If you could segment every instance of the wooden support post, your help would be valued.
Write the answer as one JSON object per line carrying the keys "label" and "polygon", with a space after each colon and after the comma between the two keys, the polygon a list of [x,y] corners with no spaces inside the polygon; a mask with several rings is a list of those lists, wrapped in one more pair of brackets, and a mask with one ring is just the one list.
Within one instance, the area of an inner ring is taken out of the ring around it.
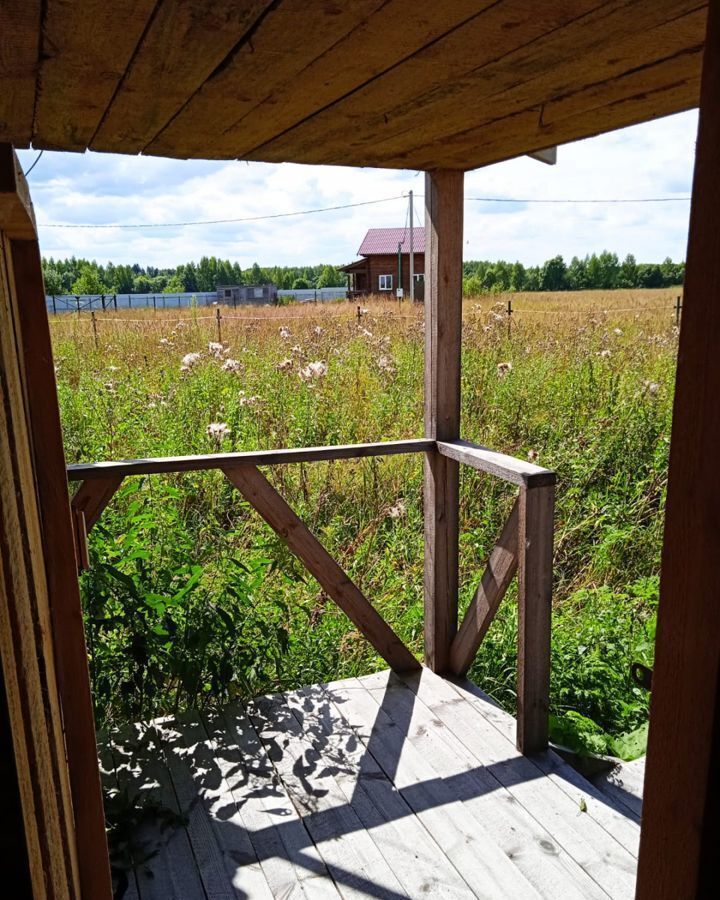
{"label": "wooden support post", "polygon": [[720,148],[720,2],[710,2],[701,86],[699,123],[674,404],[655,657],[653,673],[637,892],[637,900],[688,900],[717,894],[717,852],[720,845],[720,634],[720,483],[717,460],[720,432],[718,401],[720,394],[720,229],[720,182],[717,171]]}
{"label": "wooden support post", "polygon": [[[425,436],[434,440],[452,441],[460,436],[460,364],[462,308],[463,173],[458,171],[434,171],[426,173],[425,199],[426,211],[425,340]],[[424,568],[425,616],[425,663],[435,672],[448,671],[450,663],[450,648],[457,629],[459,463],[432,449],[426,454],[424,477],[425,557]]]}
{"label": "wooden support post", "polygon": [[393,670],[400,672],[416,671],[420,668],[416,659],[343,570],[259,470],[253,466],[240,466],[224,471],[227,477],[302,562],[328,595],[346,614]]}
{"label": "wooden support post", "polygon": [[521,488],[519,502],[518,565],[518,676],[517,747],[523,753],[535,753],[546,749],[548,740],[548,724],[550,669],[554,510],[554,484],[540,487]]}

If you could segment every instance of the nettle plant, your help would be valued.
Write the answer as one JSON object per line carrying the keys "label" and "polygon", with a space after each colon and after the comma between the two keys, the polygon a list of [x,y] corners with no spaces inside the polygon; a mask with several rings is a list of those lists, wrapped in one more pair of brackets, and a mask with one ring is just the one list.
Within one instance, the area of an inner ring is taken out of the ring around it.
{"label": "nettle plant", "polygon": [[90,537],[91,569],[82,576],[88,647],[98,722],[107,723],[148,718],[163,713],[256,692],[275,683],[289,642],[283,603],[259,609],[254,599],[270,568],[270,561],[259,552],[237,554],[233,529],[224,530],[219,541],[202,542],[197,531],[201,526],[187,505],[187,493],[159,480],[134,479],[123,486],[105,523],[97,525]]}

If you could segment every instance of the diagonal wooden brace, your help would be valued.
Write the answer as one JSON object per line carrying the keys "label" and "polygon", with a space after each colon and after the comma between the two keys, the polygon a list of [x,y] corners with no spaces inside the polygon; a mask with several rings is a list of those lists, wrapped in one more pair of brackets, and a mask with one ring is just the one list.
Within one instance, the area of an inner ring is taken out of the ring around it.
{"label": "diagonal wooden brace", "polygon": [[518,548],[519,500],[516,500],[499,539],[490,556],[482,578],[450,649],[450,670],[458,675],[464,675],[469,669],[484,637],[488,630],[503,597],[518,568]]}
{"label": "diagonal wooden brace", "polygon": [[417,660],[344,571],[264,476],[257,467],[248,465],[225,469],[225,474],[231,482],[301,561],[335,603],[340,607],[395,672],[406,672],[421,669]]}
{"label": "diagonal wooden brace", "polygon": [[123,476],[113,476],[107,478],[87,480],[82,482],[72,498],[71,503],[73,511],[83,511],[86,531],[90,531],[122,483]]}

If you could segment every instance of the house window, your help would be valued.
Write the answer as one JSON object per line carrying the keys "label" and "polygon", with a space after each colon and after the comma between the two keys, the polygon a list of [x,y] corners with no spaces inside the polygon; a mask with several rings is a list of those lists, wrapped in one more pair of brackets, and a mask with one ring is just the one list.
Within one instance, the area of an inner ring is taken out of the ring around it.
{"label": "house window", "polygon": [[393,286],[393,278],[392,274],[384,274],[379,276],[379,291],[391,291]]}
{"label": "house window", "polygon": [[225,289],[224,293],[225,297],[231,297],[231,290],[229,289]]}

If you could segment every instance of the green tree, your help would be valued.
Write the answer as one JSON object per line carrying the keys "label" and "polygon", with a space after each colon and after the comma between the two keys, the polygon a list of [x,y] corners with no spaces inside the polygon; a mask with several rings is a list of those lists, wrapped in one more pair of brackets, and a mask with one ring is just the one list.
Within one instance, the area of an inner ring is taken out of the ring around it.
{"label": "green tree", "polygon": [[567,287],[566,280],[567,267],[561,255],[558,255],[545,262],[542,268],[541,275],[541,289],[545,291],[559,291],[563,290]]}
{"label": "green tree", "polygon": [[87,263],[82,266],[78,276],[72,286],[72,293],[77,294],[106,294],[111,293],[110,287],[103,282],[96,264]]}

